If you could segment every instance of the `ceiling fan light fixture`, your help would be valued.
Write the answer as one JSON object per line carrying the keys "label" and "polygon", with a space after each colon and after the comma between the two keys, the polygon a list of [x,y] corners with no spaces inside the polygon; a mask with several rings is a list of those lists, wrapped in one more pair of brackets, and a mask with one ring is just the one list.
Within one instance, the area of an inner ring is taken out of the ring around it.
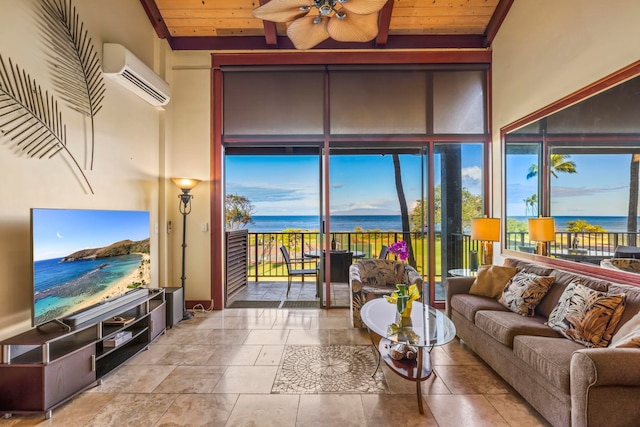
{"label": "ceiling fan light fixture", "polygon": [[329,16],[334,10],[333,6],[327,2],[325,2],[325,3],[319,6],[318,7],[319,12],[320,14],[325,16]]}
{"label": "ceiling fan light fixture", "polygon": [[296,49],[310,49],[326,39],[331,38],[340,42],[362,42],[371,41],[378,34],[378,27],[379,11],[389,0],[270,0],[252,11],[252,15],[256,18],[274,22],[282,22],[287,23],[287,35]]}

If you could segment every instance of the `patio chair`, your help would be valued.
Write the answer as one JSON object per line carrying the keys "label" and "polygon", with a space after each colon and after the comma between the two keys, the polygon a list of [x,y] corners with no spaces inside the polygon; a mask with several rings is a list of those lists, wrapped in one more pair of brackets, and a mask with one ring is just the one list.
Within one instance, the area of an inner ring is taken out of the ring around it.
{"label": "patio chair", "polygon": [[381,250],[379,254],[378,259],[386,259],[389,250],[387,245],[382,245]]}
{"label": "patio chair", "polygon": [[319,287],[317,266],[314,268],[305,269],[305,268],[300,269],[296,269],[291,266],[294,264],[302,264],[303,268],[305,260],[299,259],[291,259],[288,251],[285,246],[281,246],[280,250],[282,253],[287,268],[288,276],[287,297],[290,290],[291,285],[293,277],[300,277],[304,278],[305,275],[316,275],[316,297],[318,297],[318,291]]}
{"label": "patio chair", "polygon": [[[354,327],[361,328],[367,327],[362,321],[360,315],[360,309],[367,301],[387,295],[389,295],[398,288],[394,285],[402,283],[408,285],[416,284],[422,294],[423,293],[423,280],[420,274],[410,265],[399,261],[375,259],[360,260],[349,267],[350,309]],[[422,295],[420,299],[422,302]]]}

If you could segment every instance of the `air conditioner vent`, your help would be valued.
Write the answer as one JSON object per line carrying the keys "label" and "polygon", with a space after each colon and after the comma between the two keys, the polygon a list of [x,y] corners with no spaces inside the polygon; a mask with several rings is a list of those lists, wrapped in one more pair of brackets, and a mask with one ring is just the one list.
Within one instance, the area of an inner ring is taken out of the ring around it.
{"label": "air conditioner vent", "polygon": [[152,105],[159,107],[168,104],[170,97],[170,89],[167,83],[140,60],[120,44],[106,43],[103,46],[103,69],[105,76],[112,78]]}

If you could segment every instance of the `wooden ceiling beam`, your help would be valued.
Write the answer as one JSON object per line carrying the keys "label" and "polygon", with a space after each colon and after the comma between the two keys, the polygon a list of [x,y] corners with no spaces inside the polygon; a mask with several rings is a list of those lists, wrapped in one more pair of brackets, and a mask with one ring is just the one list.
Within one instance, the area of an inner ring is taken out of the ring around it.
{"label": "wooden ceiling beam", "polygon": [[139,0],[148,17],[157,35],[161,39],[166,39],[171,46],[172,37],[168,28],[166,25],[157,5],[154,0]]}
{"label": "wooden ceiling beam", "polygon": [[482,49],[465,51],[456,49],[450,50],[435,50],[426,52],[416,51],[388,51],[384,50],[352,52],[344,51],[324,51],[260,52],[244,53],[240,52],[230,53],[212,53],[212,69],[218,69],[223,66],[266,65],[308,65],[357,64],[455,64],[459,67],[465,64],[473,64],[474,69],[490,66],[492,54],[490,50]]}
{"label": "wooden ceiling beam", "polygon": [[514,0],[500,0],[488,24],[484,34],[485,40],[485,47],[490,47],[501,25],[509,11],[512,5]]}
{"label": "wooden ceiling beam", "polygon": [[[390,35],[384,49],[425,49],[448,48],[452,49],[459,48],[484,48],[485,36],[479,35]],[[173,37],[170,45],[173,50],[242,50],[269,49],[274,46],[267,45],[265,37],[260,36],[218,36],[214,37]],[[377,46],[375,41],[360,43],[338,42],[331,39],[327,39],[312,50],[325,49],[343,49],[347,50],[358,49],[372,49],[381,50],[381,47]],[[277,45],[279,49],[295,49],[289,38],[285,36],[277,36]]]}
{"label": "wooden ceiling beam", "polygon": [[[263,24],[265,36],[265,41],[267,46],[274,48],[278,48],[278,41],[276,23],[271,21],[263,20]],[[264,5],[271,0],[260,0],[260,6]]]}
{"label": "wooden ceiling beam", "polygon": [[387,2],[380,11],[379,22],[378,24],[379,28],[378,34],[375,43],[376,47],[382,47],[386,45],[388,40],[390,23],[394,4],[394,0],[388,0]]}

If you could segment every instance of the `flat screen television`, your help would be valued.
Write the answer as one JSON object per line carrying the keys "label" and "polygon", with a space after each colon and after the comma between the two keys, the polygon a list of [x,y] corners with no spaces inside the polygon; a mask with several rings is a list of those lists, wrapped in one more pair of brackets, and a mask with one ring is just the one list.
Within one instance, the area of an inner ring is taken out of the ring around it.
{"label": "flat screen television", "polygon": [[45,209],[33,208],[31,212],[31,241],[33,268],[33,300],[32,323],[36,327],[52,321],[62,321],[65,317],[108,302],[124,295],[139,287],[149,285],[151,280],[150,239],[150,217],[147,211],[62,209]]}

